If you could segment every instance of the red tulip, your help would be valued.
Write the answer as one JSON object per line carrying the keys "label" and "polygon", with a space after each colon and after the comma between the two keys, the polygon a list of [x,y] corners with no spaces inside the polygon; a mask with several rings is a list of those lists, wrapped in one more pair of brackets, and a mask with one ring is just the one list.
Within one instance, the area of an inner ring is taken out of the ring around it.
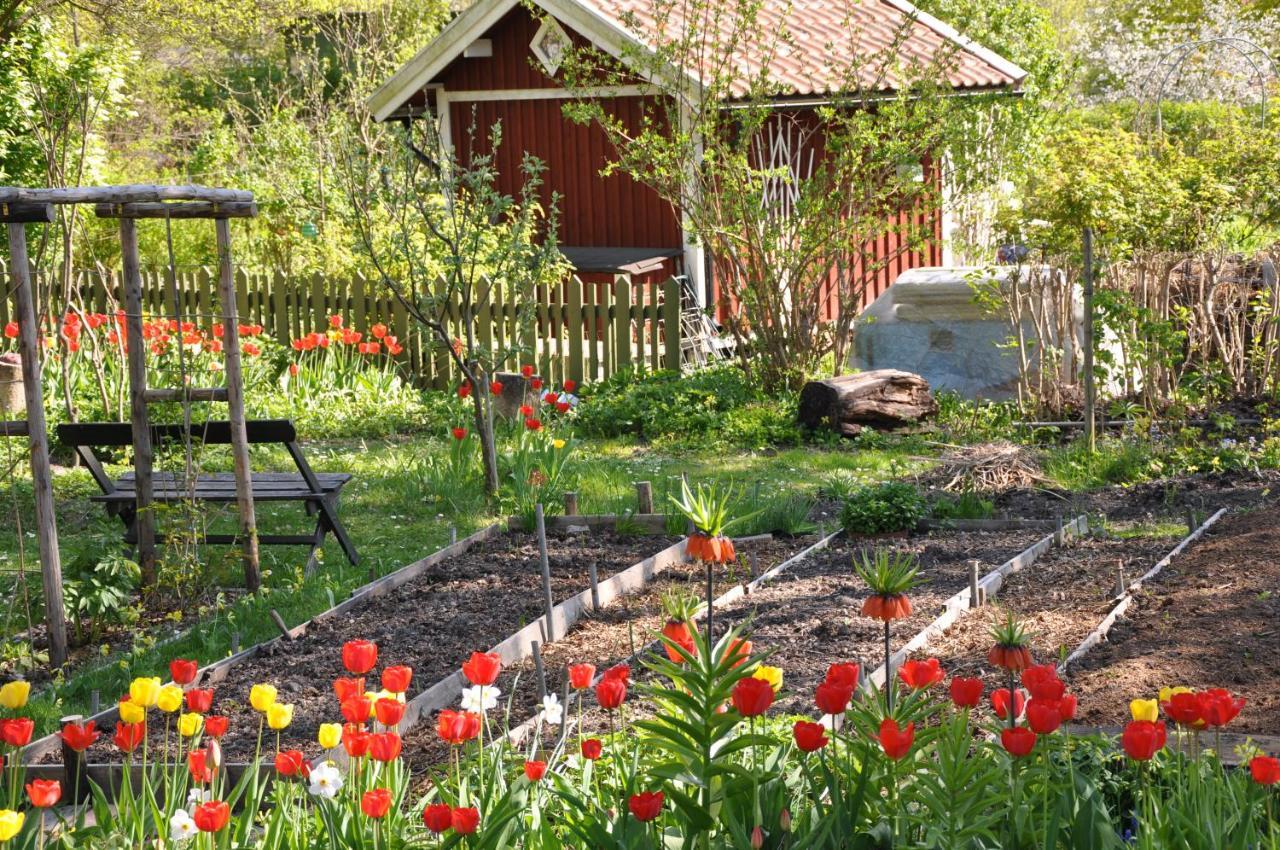
{"label": "red tulip", "polygon": [[380,340],[387,336],[388,330],[387,326],[382,323],[377,323],[370,327],[370,332],[375,338]]}
{"label": "red tulip", "polygon": [[572,393],[576,389],[577,385],[575,381],[570,379],[566,379],[563,383],[563,388],[566,393]]}
{"label": "red tulip", "polygon": [[1003,728],[1001,734],[1001,744],[1013,757],[1024,757],[1032,751],[1036,742],[1036,734],[1031,730],[1025,727]]}
{"label": "red tulip", "polygon": [[571,403],[564,401],[560,401],[555,404],[555,408],[557,412],[563,414],[568,412],[571,408]]}
{"label": "red tulip", "polygon": [[372,714],[373,702],[369,697],[362,695],[350,697],[341,704],[341,712],[347,722],[359,724],[367,722]]}
{"label": "red tulip", "polygon": [[461,426],[452,428],[452,435],[455,440],[460,441],[464,440],[467,436],[468,432],[466,428]]}
{"label": "red tulip", "polygon": [[393,693],[402,694],[408,692],[412,679],[412,668],[402,665],[386,667],[382,674],[381,681],[384,689]]}
{"label": "red tulip", "polygon": [[972,678],[954,677],[950,684],[950,697],[955,706],[962,708],[975,708],[981,700],[984,688],[981,678]]}
{"label": "red tulip", "polygon": [[64,726],[60,734],[64,743],[76,752],[83,752],[97,740],[99,734],[96,730],[96,722],[91,720],[83,724],[68,723]]}
{"label": "red tulip", "polygon": [[209,782],[212,778],[215,768],[209,764],[209,750],[202,748],[188,753],[188,770],[194,783],[201,784]]}
{"label": "red tulip", "polygon": [[377,645],[371,641],[365,640],[353,640],[345,643],[342,649],[342,658],[344,666],[351,674],[362,675],[373,669],[377,660]]}
{"label": "red tulip", "polygon": [[274,762],[275,768],[278,774],[284,777],[293,777],[301,772],[304,762],[303,753],[297,750],[285,750],[277,753]]}
{"label": "red tulip", "polygon": [[943,680],[945,676],[937,658],[931,658],[925,661],[911,660],[906,662],[899,667],[898,674],[903,683],[913,690],[921,690],[929,688]]}
{"label": "red tulip", "polygon": [[582,690],[590,687],[594,678],[595,670],[594,664],[584,664],[568,665],[568,674],[570,685],[575,689]]}
{"label": "red tulip", "polygon": [[490,393],[495,396],[501,395],[503,388],[503,384],[500,382],[495,380],[490,383]]}
{"label": "red tulip", "polygon": [[344,322],[344,317],[337,314],[333,314],[328,317],[329,324],[332,329],[342,329]]}
{"label": "red tulip", "polygon": [[360,758],[366,756],[369,751],[372,735],[361,728],[358,723],[346,723],[343,728],[342,743],[349,757],[354,758]]}
{"label": "red tulip", "polygon": [[530,417],[533,415],[534,411],[533,407],[527,404],[519,406],[519,414],[523,417]]}
{"label": "red tulip", "polygon": [[524,774],[529,781],[534,782],[540,781],[546,773],[547,765],[545,761],[527,760],[524,763]]}
{"label": "red tulip", "polygon": [[524,378],[528,379],[533,377],[534,371],[534,367],[529,364],[524,364],[521,368],[521,373]]}
{"label": "red tulip", "polygon": [[543,385],[543,381],[539,378],[535,378],[530,381],[530,386],[532,390],[537,391],[541,390]]}
{"label": "red tulip", "polygon": [[480,716],[473,713],[446,709],[441,712],[437,719],[437,732],[440,738],[451,745],[457,746],[465,743],[478,735],[480,730]]}
{"label": "red tulip", "polygon": [[214,694],[213,689],[192,689],[186,692],[185,697],[186,704],[189,711],[201,714],[205,714],[211,710]]}
{"label": "red tulip", "polygon": [[56,780],[36,779],[26,785],[26,790],[32,806],[38,808],[47,808],[56,804],[61,797],[61,784]]}
{"label": "red tulip", "polygon": [[1122,746],[1128,756],[1136,761],[1146,761],[1152,758],[1156,752],[1164,747],[1167,739],[1167,731],[1163,721],[1153,722],[1141,720],[1133,721],[1126,725],[1121,737]]}
{"label": "red tulip", "polygon": [[847,709],[853,694],[853,687],[832,682],[823,682],[817,688],[815,694],[815,702],[820,711],[828,715],[836,715],[844,713]]}
{"label": "red tulip", "polygon": [[452,810],[449,805],[441,803],[427,805],[423,812],[423,822],[427,829],[434,833],[440,834],[445,832],[452,828]]}
{"label": "red tulip", "polygon": [[660,791],[656,792],[646,791],[631,795],[628,801],[628,807],[632,815],[640,822],[648,822],[658,817],[663,807],[664,801],[664,794]]}
{"label": "red tulip", "polygon": [[1065,686],[1058,677],[1055,665],[1051,663],[1029,666],[1022,673],[1021,682],[1033,699],[1038,699],[1047,703],[1059,700],[1065,694]]}
{"label": "red tulip", "polygon": [[532,417],[525,418],[525,426],[527,430],[535,432],[540,430],[542,428],[542,424],[539,419]]}
{"label": "red tulip", "polygon": [[22,717],[0,719],[0,740],[12,747],[22,747],[27,745],[31,740],[34,728],[34,723],[30,718]]}
{"label": "red tulip", "polygon": [[479,822],[479,812],[475,807],[454,808],[451,814],[451,824],[454,831],[461,835],[468,835],[476,832]]}
{"label": "red tulip", "polygon": [[457,393],[459,398],[465,399],[471,395],[471,387],[470,383],[464,381],[458,388]]}
{"label": "red tulip", "polygon": [[1068,722],[1074,719],[1078,705],[1078,701],[1076,695],[1066,694],[1058,702],[1059,711],[1062,717],[1063,722]]}
{"label": "red tulip", "polygon": [[376,720],[385,727],[393,727],[399,724],[405,712],[405,704],[394,698],[380,698],[374,704]]}
{"label": "red tulip", "polygon": [[[994,690],[991,696],[991,704],[997,716],[1001,719],[1008,719],[1010,698],[1008,688]],[[1014,691],[1013,704],[1015,718],[1022,715],[1025,705],[1025,697],[1021,689]]]}
{"label": "red tulip", "polygon": [[627,681],[619,677],[612,678],[605,676],[595,688],[596,699],[602,709],[609,710],[614,710],[620,707],[625,700],[627,691]]}
{"label": "red tulip", "polygon": [[630,667],[625,663],[619,663],[607,669],[602,675],[602,679],[611,679],[620,680],[625,684],[629,684],[631,673]]}
{"label": "red tulip", "polygon": [[583,757],[588,760],[595,760],[600,758],[602,753],[602,742],[598,739],[592,739],[582,740],[581,747],[581,752]]}
{"label": "red tulip", "polygon": [[1280,783],[1280,758],[1259,755],[1253,758],[1249,763],[1250,772],[1253,780],[1260,785],[1268,786]]}
{"label": "red tulip", "polygon": [[829,742],[826,733],[826,729],[822,724],[801,720],[793,724],[793,735],[797,748],[804,752],[811,752],[824,748]]}
{"label": "red tulip", "polygon": [[1048,701],[1036,698],[1032,698],[1026,705],[1027,724],[1036,735],[1044,735],[1051,734],[1058,729],[1062,722],[1062,717],[1059,707],[1058,701]]}
{"label": "red tulip", "polygon": [[852,690],[856,689],[860,678],[860,668],[858,664],[853,662],[839,662],[829,665],[824,682],[848,688]]}
{"label": "red tulip", "polygon": [[193,819],[198,829],[203,832],[214,833],[223,829],[228,822],[230,813],[229,805],[222,801],[208,801],[197,806],[193,813]]}
{"label": "red tulip", "polygon": [[402,740],[397,733],[389,731],[372,735],[370,740],[369,753],[374,760],[385,763],[393,761],[400,756],[402,749]]}
{"label": "red tulip", "polygon": [[462,665],[462,671],[464,675],[472,684],[485,686],[493,685],[497,678],[501,669],[501,660],[497,653],[487,653],[473,652],[468,661]]}
{"label": "red tulip", "polygon": [[169,665],[170,673],[173,682],[178,685],[183,686],[190,684],[194,681],[198,670],[198,663],[194,660],[183,659],[179,658],[171,661]]}
{"label": "red tulip", "polygon": [[1172,695],[1170,700],[1162,703],[1161,708],[1168,717],[1180,725],[1198,728],[1203,728],[1206,724],[1203,712],[1206,705],[1200,695],[1192,692],[1181,692]]}
{"label": "red tulip", "polygon": [[1234,698],[1227,690],[1218,688],[1199,694],[1204,721],[1210,727],[1222,727],[1231,722],[1240,713],[1246,701],[1242,698]]}
{"label": "red tulip", "polygon": [[774,693],[772,685],[765,680],[752,677],[748,677],[739,680],[734,686],[731,692],[731,701],[735,709],[744,717],[754,717],[764,714],[773,703]]}
{"label": "red tulip", "polygon": [[880,725],[878,739],[886,755],[892,760],[896,761],[906,756],[910,751],[914,738],[914,722],[908,723],[905,729],[900,728],[898,723],[893,718],[885,718]]}
{"label": "red tulip", "polygon": [[131,753],[140,745],[145,735],[146,729],[144,724],[127,724],[117,721],[116,730],[112,740],[113,744],[122,752]]}
{"label": "red tulip", "polygon": [[340,677],[334,680],[333,686],[335,695],[340,705],[352,697],[365,695],[366,690],[364,677],[358,677],[352,678]]}
{"label": "red tulip", "polygon": [[361,799],[361,809],[365,815],[375,820],[385,817],[389,811],[392,801],[392,795],[390,790],[386,788],[375,788],[364,793]]}
{"label": "red tulip", "polygon": [[206,737],[217,739],[226,734],[229,726],[229,721],[227,717],[219,715],[210,715],[205,718],[204,725],[204,733]]}

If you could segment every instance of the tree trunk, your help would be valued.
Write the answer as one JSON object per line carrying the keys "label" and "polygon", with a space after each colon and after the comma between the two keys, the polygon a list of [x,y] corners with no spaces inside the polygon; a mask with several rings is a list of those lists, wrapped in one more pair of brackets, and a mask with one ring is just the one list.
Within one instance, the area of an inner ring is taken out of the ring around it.
{"label": "tree trunk", "polygon": [[806,383],[800,394],[798,417],[802,424],[812,429],[824,427],[848,435],[856,435],[865,427],[892,428],[917,422],[934,414],[938,410],[927,382],[919,376],[908,372],[887,369],[872,371]]}

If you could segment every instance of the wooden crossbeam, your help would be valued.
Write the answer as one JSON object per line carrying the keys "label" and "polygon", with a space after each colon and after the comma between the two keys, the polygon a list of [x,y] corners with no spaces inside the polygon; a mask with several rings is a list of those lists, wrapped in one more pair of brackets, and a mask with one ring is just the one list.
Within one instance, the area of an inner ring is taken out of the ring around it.
{"label": "wooden crossbeam", "polygon": [[120,204],[175,201],[203,201],[223,203],[254,201],[251,191],[214,188],[193,185],[171,186],[140,184],[115,186],[59,188],[0,187],[0,203],[28,202],[62,204]]}
{"label": "wooden crossbeam", "polygon": [[54,209],[52,204],[45,203],[15,202],[13,203],[0,203],[0,222],[10,223],[51,223],[54,219]]}
{"label": "wooden crossbeam", "polygon": [[256,203],[250,202],[218,202],[197,201],[193,202],[168,202],[106,203],[95,204],[94,213],[101,218],[158,219],[196,219],[251,218],[257,215]]}
{"label": "wooden crossbeam", "polygon": [[144,398],[147,403],[180,402],[185,400],[207,402],[226,402],[228,398],[227,388],[203,388],[165,389],[148,389],[144,391]]}
{"label": "wooden crossbeam", "polygon": [[0,421],[0,436],[7,437],[24,437],[29,435],[29,427],[27,421],[23,420],[19,421]]}

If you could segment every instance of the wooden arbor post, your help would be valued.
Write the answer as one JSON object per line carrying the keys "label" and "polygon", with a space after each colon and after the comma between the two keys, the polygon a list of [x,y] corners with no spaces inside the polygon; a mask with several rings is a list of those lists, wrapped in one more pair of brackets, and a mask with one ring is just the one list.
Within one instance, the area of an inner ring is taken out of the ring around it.
{"label": "wooden arbor post", "polygon": [[37,533],[51,664],[55,667],[62,667],[69,658],[66,623],[46,420],[43,404],[39,334],[24,222],[52,222],[53,208],[48,204],[4,204],[0,207],[0,220],[7,221],[11,279],[19,330],[19,347],[23,377]]}

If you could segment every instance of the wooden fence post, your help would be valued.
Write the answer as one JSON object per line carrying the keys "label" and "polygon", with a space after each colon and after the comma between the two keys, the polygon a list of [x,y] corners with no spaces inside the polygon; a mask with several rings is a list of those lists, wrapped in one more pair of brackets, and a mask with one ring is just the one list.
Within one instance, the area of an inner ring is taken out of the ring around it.
{"label": "wooden fence post", "polygon": [[681,286],[675,278],[669,278],[664,285],[664,301],[662,309],[665,351],[665,368],[676,371],[680,370],[682,363],[681,340]]}
{"label": "wooden fence post", "polygon": [[133,442],[136,498],[134,527],[136,532],[138,558],[144,587],[154,587],[156,582],[155,519],[152,503],[152,470],[154,459],[145,394],[147,386],[146,345],[142,330],[143,296],[135,219],[123,217],[119,221],[122,256],[122,284],[126,317],[127,356],[130,391],[130,410]]}
{"label": "wooden fence post", "polygon": [[615,342],[615,371],[621,372],[632,364],[631,308],[632,304],[631,278],[626,275],[617,275],[614,282],[614,297],[615,305],[614,320]]}
{"label": "wooden fence post", "polygon": [[32,279],[28,258],[25,225],[19,221],[7,224],[15,317],[19,324],[19,345],[30,450],[30,463],[37,521],[37,533],[50,647],[50,661],[55,670],[67,662],[68,650],[60,555],[58,544],[47,431],[42,393],[40,348]]}

